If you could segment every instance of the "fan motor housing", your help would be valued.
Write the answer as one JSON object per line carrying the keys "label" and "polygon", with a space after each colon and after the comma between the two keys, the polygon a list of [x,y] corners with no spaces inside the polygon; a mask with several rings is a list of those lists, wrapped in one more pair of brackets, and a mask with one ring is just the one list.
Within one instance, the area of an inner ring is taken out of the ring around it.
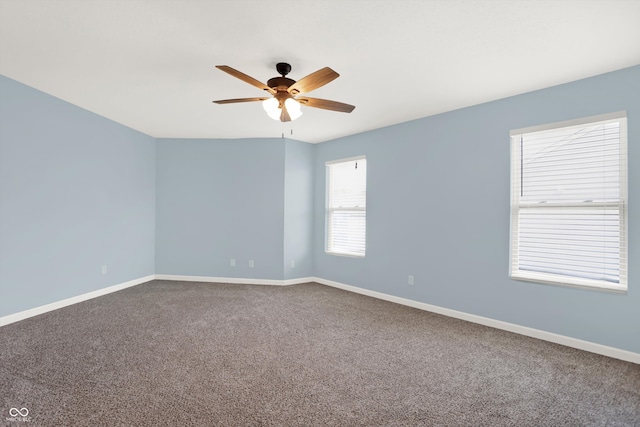
{"label": "fan motor housing", "polygon": [[290,79],[285,77],[275,77],[268,80],[267,84],[270,88],[278,90],[277,89],[282,86],[285,90],[293,84],[295,83],[295,80]]}

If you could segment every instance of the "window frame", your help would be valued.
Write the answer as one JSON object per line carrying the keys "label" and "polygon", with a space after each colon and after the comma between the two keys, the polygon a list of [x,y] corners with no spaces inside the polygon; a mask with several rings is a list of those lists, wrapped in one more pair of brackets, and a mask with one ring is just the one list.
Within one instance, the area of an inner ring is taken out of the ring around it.
{"label": "window frame", "polygon": [[[510,131],[511,164],[510,169],[510,234],[509,277],[515,280],[569,287],[573,287],[620,293],[626,293],[628,289],[628,155],[628,140],[627,136],[628,128],[626,110],[613,113],[586,117],[577,119],[518,129]],[[520,161],[520,136],[531,133],[605,122],[618,122],[620,127],[619,136],[619,197],[617,202],[566,203],[554,202],[544,204],[520,202],[520,191],[522,168]],[[581,210],[604,208],[618,208],[619,228],[619,283],[608,282],[603,280],[590,279],[561,274],[537,272],[519,269],[518,259],[519,241],[519,213],[521,208],[528,209],[543,209],[549,211],[555,208],[574,208]]]}
{"label": "window frame", "polygon": [[[326,254],[344,257],[358,258],[360,259],[365,258],[366,254],[367,239],[366,238],[367,233],[366,228],[366,189],[365,192],[365,207],[357,207],[331,208],[331,176],[330,167],[338,164],[361,161],[368,162],[365,155],[358,156],[333,160],[325,162],[325,222],[325,243],[324,248]],[[330,250],[331,232],[331,215],[333,211],[352,212],[364,212],[365,218],[364,245],[364,250],[362,254],[353,252],[346,252]],[[367,177],[365,174],[365,187],[367,182]]]}

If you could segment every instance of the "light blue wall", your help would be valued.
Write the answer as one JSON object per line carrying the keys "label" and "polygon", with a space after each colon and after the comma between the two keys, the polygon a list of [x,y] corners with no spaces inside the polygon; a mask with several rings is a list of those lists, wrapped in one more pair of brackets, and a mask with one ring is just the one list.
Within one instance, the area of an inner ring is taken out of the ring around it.
{"label": "light blue wall", "polygon": [[[285,193],[284,228],[284,279],[288,279],[308,277],[313,275],[313,259],[312,255],[313,243],[313,170],[314,146],[307,143],[290,140],[285,141],[285,176],[284,189]],[[291,269],[291,260],[295,261],[295,268]]]}
{"label": "light blue wall", "polygon": [[[10,314],[149,275],[154,273],[155,169],[155,152],[154,139],[0,75],[0,316]],[[101,273],[101,265],[107,265],[107,275]]]}
{"label": "light blue wall", "polygon": [[[276,280],[306,277],[312,275],[313,203],[313,146],[299,141],[280,139],[251,139],[219,140],[159,139],[157,143],[157,234],[156,267],[159,274],[268,279]],[[230,265],[230,258],[236,259],[236,267]],[[255,268],[249,268],[249,260],[254,260]],[[291,260],[295,260],[295,268],[291,270]]]}
{"label": "light blue wall", "polygon": [[[316,148],[315,169],[315,237],[314,250],[315,276],[410,299],[640,353],[640,66],[604,75],[319,144]],[[626,110],[628,115],[629,185],[629,292],[625,295],[513,281],[508,278],[509,236],[510,159],[509,130],[611,112]],[[325,161],[366,154],[368,171],[367,218],[367,254],[363,260],[324,254],[324,231]],[[407,285],[407,275],[415,275],[415,286]]]}
{"label": "light blue wall", "polygon": [[[284,141],[280,139],[197,140],[183,139],[158,139],[157,144],[157,174],[156,273],[161,274],[270,279],[283,279],[284,191]],[[230,267],[230,258],[236,258],[236,267]],[[254,260],[255,268],[249,268],[248,260]]]}

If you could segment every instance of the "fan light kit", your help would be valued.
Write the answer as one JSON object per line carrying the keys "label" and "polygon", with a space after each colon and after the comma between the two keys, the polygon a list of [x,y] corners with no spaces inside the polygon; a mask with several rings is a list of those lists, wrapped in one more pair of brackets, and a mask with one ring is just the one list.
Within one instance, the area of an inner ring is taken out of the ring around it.
{"label": "fan light kit", "polygon": [[303,96],[299,98],[299,95],[309,92],[327,84],[337,78],[340,75],[328,67],[323,68],[297,81],[285,77],[291,70],[291,66],[286,63],[278,63],[276,67],[277,71],[281,76],[272,78],[265,84],[235,69],[225,65],[215,67],[243,81],[270,93],[273,97],[269,98],[265,97],[231,99],[212,101],[216,104],[223,104],[262,101],[263,108],[272,119],[284,122],[294,120],[302,115],[301,105],[334,111],[350,113],[356,106],[339,102]]}

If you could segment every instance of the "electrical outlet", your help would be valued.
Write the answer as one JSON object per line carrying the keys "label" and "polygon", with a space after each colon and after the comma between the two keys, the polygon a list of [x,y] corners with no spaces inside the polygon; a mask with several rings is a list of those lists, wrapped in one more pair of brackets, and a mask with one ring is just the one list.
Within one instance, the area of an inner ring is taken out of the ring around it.
{"label": "electrical outlet", "polygon": [[236,266],[236,262],[235,258],[231,258],[230,261],[230,265],[231,267],[235,267]]}
{"label": "electrical outlet", "polygon": [[290,267],[291,269],[295,269],[295,260],[291,260],[290,263]]}
{"label": "electrical outlet", "polygon": [[249,268],[254,268],[254,260],[249,260]]}
{"label": "electrical outlet", "polygon": [[107,265],[102,265],[101,270],[102,274],[105,275],[107,274]]}
{"label": "electrical outlet", "polygon": [[413,275],[409,275],[408,278],[408,284],[410,285],[414,285],[414,277]]}

